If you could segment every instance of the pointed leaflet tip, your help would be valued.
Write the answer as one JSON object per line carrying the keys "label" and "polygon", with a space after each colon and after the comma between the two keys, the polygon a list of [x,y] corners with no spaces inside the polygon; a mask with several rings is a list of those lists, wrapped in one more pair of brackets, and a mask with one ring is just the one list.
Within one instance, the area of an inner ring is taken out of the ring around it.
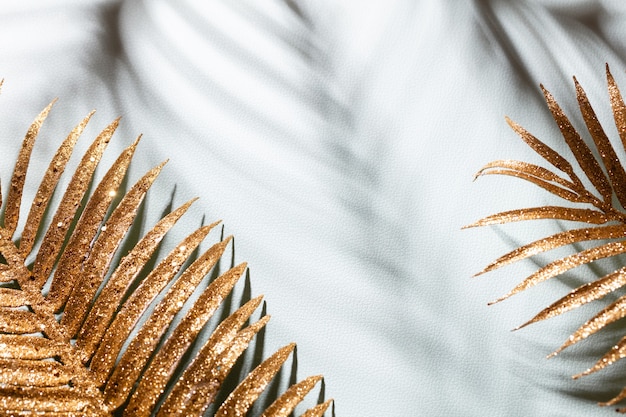
{"label": "pointed leaflet tip", "polygon": [[577,93],[577,98],[580,105],[582,99],[585,98],[586,100],[586,94],[584,90],[579,82],[575,76],[573,76],[573,80],[575,88]]}
{"label": "pointed leaflet tip", "polygon": [[[135,148],[138,144],[142,138],[143,134],[139,134],[138,136],[131,146],[131,147]],[[119,118],[115,120],[119,123]]]}
{"label": "pointed leaflet tip", "polygon": [[514,332],[526,327],[529,325],[534,323],[536,321],[533,319],[530,320],[512,329],[511,331]]}
{"label": "pointed leaflet tip", "polygon": [[31,156],[35,141],[41,127],[48,115],[52,107],[57,100],[55,98],[35,119],[30,125],[22,143],[11,181],[5,209],[5,222],[4,226],[9,236],[12,236],[16,230],[19,219],[21,205],[22,203],[23,190]]}
{"label": "pointed leaflet tip", "polygon": [[573,341],[573,336],[570,336],[561,346],[549,355],[548,354],[548,358],[551,358],[556,356],[562,352],[563,350],[577,342]]}
{"label": "pointed leaflet tip", "polygon": [[471,278],[475,278],[487,272],[484,269],[472,275]]}
{"label": "pointed leaflet tip", "polygon": [[505,120],[510,127],[514,130],[516,130],[516,127],[520,126],[508,116],[505,116]]}
{"label": "pointed leaflet tip", "polygon": [[487,306],[491,306],[496,304],[502,301],[503,299],[503,297],[499,298],[495,300],[487,302]]}
{"label": "pointed leaflet tip", "polygon": [[498,303],[505,300],[506,299],[513,295],[513,294],[514,293],[510,292],[505,295],[493,301],[487,303],[488,306],[490,306]]}
{"label": "pointed leaflet tip", "polygon": [[607,63],[606,69],[606,73],[609,95],[615,123],[623,146],[626,147],[626,105],[624,102],[623,98],[614,78],[610,72]]}
{"label": "pointed leaflet tip", "polygon": [[559,353],[559,351],[555,351],[546,356],[546,359],[552,359],[552,358],[557,356]]}

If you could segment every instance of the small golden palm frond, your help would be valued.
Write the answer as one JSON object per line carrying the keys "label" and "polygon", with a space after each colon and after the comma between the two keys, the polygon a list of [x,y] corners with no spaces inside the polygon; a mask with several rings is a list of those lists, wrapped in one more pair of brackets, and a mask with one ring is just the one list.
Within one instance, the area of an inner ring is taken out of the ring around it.
{"label": "small golden palm frond", "polygon": [[[578,133],[551,94],[541,85],[548,107],[577,163],[577,169],[564,157],[507,117],[508,124],[531,148],[553,167],[549,169],[535,164],[513,160],[498,160],[485,165],[476,175],[507,175],[517,177],[530,182],[569,202],[562,206],[542,206],[502,212],[484,218],[465,227],[471,227],[538,219],[555,219],[588,224],[587,228],[573,228],[524,245],[500,257],[476,275],[482,274],[535,255],[570,245],[577,252],[552,261],[527,277],[509,292],[491,304],[498,302],[549,279],[560,275],[577,267],[626,253],[626,172],[598,119],[582,87],[574,77],[577,100],[585,124],[599,158]],[[559,315],[610,294],[626,285],[626,266],[577,288],[540,312],[533,318],[517,328]],[[551,356],[599,331],[608,325],[626,316],[626,296],[621,296],[581,326]],[[626,106],[607,64],[606,71],[610,101],[615,122],[622,144],[626,150]],[[575,376],[577,378],[600,370],[626,356],[626,335],[589,369]],[[612,405],[626,398],[626,387],[619,395],[602,405]],[[576,171],[582,171],[585,177],[580,178]],[[587,248],[580,246],[581,242],[587,242]]]}
{"label": "small golden palm frond", "polygon": [[[191,206],[193,199],[166,215],[118,261],[116,256],[138,213],[143,199],[165,163],[153,168],[123,194],[120,189],[139,140],[125,149],[90,193],[95,170],[118,124],[117,119],[100,133],[82,157],[58,204],[53,208],[52,198],[77,141],[90,119],[91,113],[75,127],[61,145],[44,174],[22,229],[18,231],[26,176],[35,139],[51,108],[52,102],[32,123],[22,144],[3,207],[4,213],[0,236],[0,415],[42,414],[47,415],[202,416],[219,394],[224,403],[213,405],[216,416],[243,416],[272,380],[294,349],[294,344],[285,346],[255,368],[229,393],[220,393],[226,377],[253,338],[269,321],[268,315],[249,325],[251,316],[261,303],[261,297],[253,298],[220,322],[208,337],[198,337],[246,270],[246,264],[237,265],[211,281],[204,291],[196,290],[218,263],[231,238],[220,241],[198,256],[199,245],[219,222],[199,228],[185,238],[153,268],[146,270],[166,234]],[[294,385],[265,410],[263,417],[288,416],[322,378],[314,375]],[[302,416],[322,416],[331,403],[330,399],[309,409]]]}

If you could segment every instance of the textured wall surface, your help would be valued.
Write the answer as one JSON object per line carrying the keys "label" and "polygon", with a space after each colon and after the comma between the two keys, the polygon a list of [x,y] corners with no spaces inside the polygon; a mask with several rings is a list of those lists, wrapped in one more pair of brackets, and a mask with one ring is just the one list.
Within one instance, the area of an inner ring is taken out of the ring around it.
{"label": "textured wall surface", "polygon": [[[36,144],[34,159],[43,166],[63,136],[93,108],[98,109],[85,135],[92,137],[115,117],[123,117],[108,154],[108,162],[140,133],[144,135],[131,171],[133,178],[167,158],[171,159],[148,198],[146,222],[153,222],[172,200],[176,206],[196,195],[201,198],[169,243],[204,221],[223,220],[226,234],[235,234],[236,260],[250,262],[252,293],[265,294],[271,319],[265,340],[267,352],[291,341],[298,342],[298,376],[322,373],[326,375],[326,396],[336,398],[336,416],[510,416],[605,415],[612,411],[595,407],[626,384],[622,366],[575,382],[569,378],[592,364],[599,348],[614,343],[609,333],[548,361],[544,358],[564,341],[584,316],[574,313],[512,333],[508,332],[569,289],[567,281],[550,282],[488,309],[486,303],[505,293],[536,267],[530,260],[475,279],[471,275],[518,244],[559,229],[557,222],[539,222],[521,227],[461,231],[462,226],[494,211],[552,203],[548,194],[510,178],[486,178],[472,184],[473,173],[492,159],[538,160],[503,121],[506,114],[558,150],[564,148],[537,86],[543,83],[581,127],[571,75],[583,84],[610,136],[614,136],[603,68],[608,61],[621,88],[626,88],[626,8],[619,2],[587,1],[306,1],[224,1],[163,0],[86,2],[61,0],[46,2],[26,1],[0,7],[0,77],[5,79],[0,101],[0,174],[4,185],[10,176],[18,146],[31,120],[53,97],[60,97]],[[571,274],[580,279],[599,272],[582,267]]]}

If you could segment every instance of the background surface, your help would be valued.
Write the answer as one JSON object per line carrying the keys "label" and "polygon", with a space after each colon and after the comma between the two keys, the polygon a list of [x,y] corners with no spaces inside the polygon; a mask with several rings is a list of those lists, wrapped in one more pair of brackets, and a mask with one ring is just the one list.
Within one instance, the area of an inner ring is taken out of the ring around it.
{"label": "background surface", "polygon": [[[42,168],[62,138],[93,108],[97,109],[80,147],[118,115],[123,118],[104,165],[140,133],[144,135],[131,170],[132,179],[168,157],[169,163],[147,199],[147,226],[172,202],[176,206],[195,196],[201,197],[168,242],[172,243],[201,223],[223,219],[225,234],[235,234],[235,259],[250,262],[252,294],[264,294],[272,318],[266,334],[267,352],[291,341],[298,341],[298,375],[325,374],[326,396],[336,398],[336,416],[534,416],[609,415],[611,410],[598,408],[594,402],[608,399],[626,384],[624,364],[575,382],[569,376],[586,369],[618,337],[609,331],[553,359],[544,360],[592,311],[577,312],[512,333],[508,331],[569,290],[567,279],[546,283],[489,309],[485,304],[505,293],[537,266],[529,261],[471,280],[471,275],[514,246],[559,229],[555,222],[538,222],[530,226],[461,231],[461,227],[495,211],[554,202],[544,193],[511,178],[485,178],[472,184],[473,173],[493,159],[538,160],[503,121],[506,114],[557,149],[563,149],[538,87],[543,82],[581,128],[571,76],[576,74],[609,133],[614,136],[603,68],[608,62],[619,84],[626,90],[626,7],[619,1],[313,1],[302,0],[226,1],[93,1],[3,2],[0,8],[0,77],[6,79],[0,97],[0,175],[6,185],[22,138],[34,116],[55,97],[60,98],[41,133],[33,158]],[[572,273],[573,280],[597,273],[585,267]],[[38,178],[29,178],[30,194]]]}

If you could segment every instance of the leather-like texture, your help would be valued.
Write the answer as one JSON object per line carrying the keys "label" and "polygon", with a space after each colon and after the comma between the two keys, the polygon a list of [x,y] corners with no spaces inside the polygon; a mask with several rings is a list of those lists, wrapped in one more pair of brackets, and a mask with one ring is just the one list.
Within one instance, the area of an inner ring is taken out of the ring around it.
{"label": "leather-like texture", "polygon": [[[298,343],[298,377],[321,373],[326,376],[326,397],[336,398],[336,416],[600,416],[612,412],[595,406],[626,384],[622,364],[575,382],[569,377],[589,367],[618,334],[608,331],[550,360],[545,359],[593,310],[578,311],[513,333],[509,331],[569,290],[567,279],[546,283],[489,308],[485,304],[505,293],[537,266],[529,261],[472,279],[486,264],[517,245],[559,230],[558,222],[544,221],[506,227],[461,230],[462,226],[497,211],[555,202],[547,193],[512,178],[484,178],[472,184],[473,173],[493,159],[540,160],[505,124],[505,114],[560,151],[565,151],[538,87],[543,82],[581,129],[571,76],[576,74],[610,135],[614,138],[603,65],[609,63],[619,85],[626,90],[626,8],[619,2],[587,1],[297,1],[224,1],[163,0],[83,2],[62,0],[44,3],[29,1],[0,7],[0,77],[6,79],[0,97],[0,174],[5,188],[22,138],[31,120],[55,96],[60,98],[44,127],[34,153],[35,164],[43,168],[63,136],[93,108],[97,109],[80,147],[118,115],[123,119],[103,163],[144,133],[130,174],[133,179],[168,157],[169,161],[146,202],[146,223],[157,219],[171,201],[176,206],[197,195],[201,198],[165,244],[172,244],[202,222],[223,219],[225,234],[235,234],[235,260],[250,262],[252,294],[265,294],[271,319],[265,339],[266,353],[294,340]],[[585,266],[570,273],[573,280],[599,273]],[[32,195],[37,178],[29,178],[26,192]]]}

